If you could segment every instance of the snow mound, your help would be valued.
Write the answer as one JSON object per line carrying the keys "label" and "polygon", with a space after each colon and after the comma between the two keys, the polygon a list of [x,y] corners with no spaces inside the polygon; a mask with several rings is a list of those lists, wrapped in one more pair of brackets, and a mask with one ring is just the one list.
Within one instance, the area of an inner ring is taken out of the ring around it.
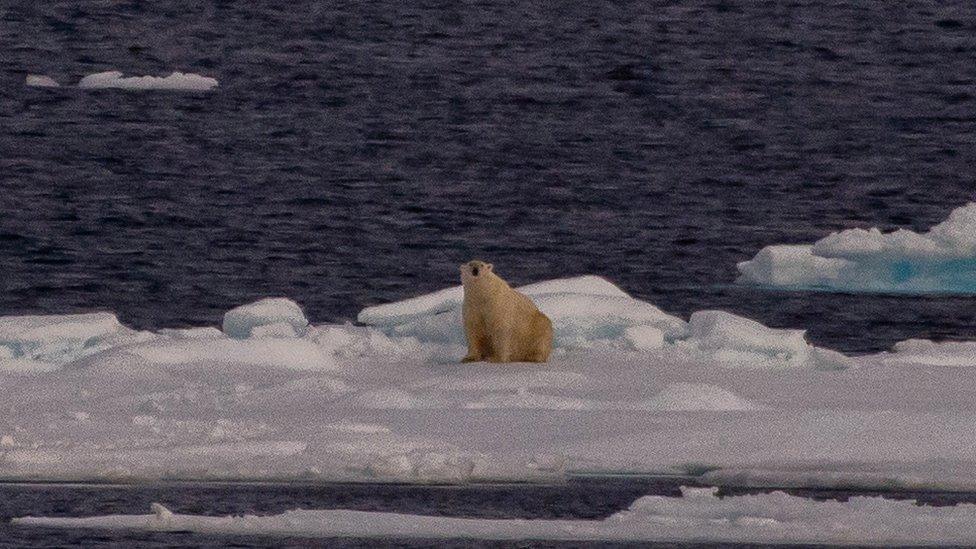
{"label": "snow mound", "polygon": [[139,333],[121,325],[113,313],[99,313],[64,315],[40,315],[0,317],[0,369],[13,370],[52,370],[60,365],[97,352],[112,346],[128,343],[142,338]]}
{"label": "snow mound", "polygon": [[737,264],[740,275],[737,283],[797,289],[820,289],[840,291],[911,293],[976,293],[976,201],[954,210],[946,220],[924,233],[901,229],[886,234],[876,228],[847,230],[833,233],[811,245],[775,245],[764,248],[753,259]]}
{"label": "snow mound", "polygon": [[912,339],[896,343],[894,347],[894,353],[890,356],[890,360],[897,362],[909,363],[918,365],[933,366],[976,367],[976,342],[969,341],[963,342],[935,342],[930,340]]}
{"label": "snow mound", "polygon": [[[358,314],[357,321],[363,324],[378,326],[392,326],[406,324],[416,320],[460,308],[463,298],[463,286],[457,286],[404,300],[365,308]],[[557,293],[628,298],[628,294],[604,278],[591,275],[550,280],[515,288],[527,296]]]}
{"label": "snow mound", "polygon": [[[583,276],[574,278],[551,280],[516,288],[520,292],[531,297],[540,310],[553,321],[556,347],[585,348],[597,345],[623,345],[625,332],[629,327],[646,326],[659,330],[668,340],[684,337],[687,327],[683,320],[665,313],[652,304],[632,298],[622,290],[603,278],[592,276]],[[357,317],[361,323],[376,326],[395,338],[410,337],[421,342],[460,345],[465,342],[461,318],[462,289],[460,286],[397,302],[365,309]]]}
{"label": "snow mound", "polygon": [[201,339],[153,340],[146,343],[109,350],[74,364],[80,368],[110,364],[123,364],[130,368],[167,368],[177,371],[184,371],[194,368],[202,368],[214,371],[238,368],[248,369],[261,367],[300,371],[336,371],[338,367],[334,357],[309,340],[279,339]]}
{"label": "snow mound", "polygon": [[805,341],[803,330],[776,329],[767,327],[753,320],[737,316],[724,311],[713,310],[693,312],[689,322],[689,338],[682,343],[686,346],[706,353],[712,358],[730,364],[750,368],[810,368],[827,370],[834,369],[845,369],[851,366],[851,360],[839,353],[815,347]]}
{"label": "snow mound", "polygon": [[682,497],[643,496],[628,508],[602,520],[479,519],[346,510],[292,510],[278,515],[212,516],[178,514],[155,502],[147,515],[111,515],[80,518],[54,517],[24,517],[11,520],[16,526],[161,531],[187,531],[205,534],[371,538],[472,539],[513,541],[554,540],[630,542],[682,542],[826,544],[888,545],[971,545],[976,543],[976,505],[963,504],[951,507],[918,506],[914,501],[898,501],[875,497],[852,497],[846,502],[816,501],[779,492],[720,498],[714,488],[682,488]]}
{"label": "snow mound", "polygon": [[[690,323],[664,312],[650,303],[633,298],[606,280],[594,276],[543,282],[519,288],[531,297],[540,310],[552,320],[554,328],[554,347],[559,351],[593,349],[669,353],[678,348],[699,353],[702,357],[729,365],[761,369],[805,368],[826,369],[846,369],[851,361],[839,353],[815,347],[805,342],[805,331],[773,329],[751,320],[720,311],[703,311],[692,314]],[[462,291],[460,287],[363,310],[358,317],[394,340],[407,340],[419,345],[463,346],[465,342],[461,309]]]}
{"label": "snow mound", "polygon": [[255,302],[237,307],[225,313],[222,328],[224,333],[233,338],[244,339],[253,335],[259,337],[294,337],[299,334],[303,334],[309,323],[300,306],[292,300],[285,298],[266,298]]}
{"label": "snow mound", "polygon": [[25,85],[31,87],[48,87],[46,88],[60,87],[60,84],[47,75],[41,75],[27,74],[25,81]]}
{"label": "snow mound", "polygon": [[78,84],[78,88],[89,89],[95,89],[114,88],[132,90],[171,90],[194,91],[208,91],[219,85],[216,79],[191,73],[173,72],[169,76],[161,77],[152,76],[124,77],[122,72],[116,71],[108,71],[85,76]]}

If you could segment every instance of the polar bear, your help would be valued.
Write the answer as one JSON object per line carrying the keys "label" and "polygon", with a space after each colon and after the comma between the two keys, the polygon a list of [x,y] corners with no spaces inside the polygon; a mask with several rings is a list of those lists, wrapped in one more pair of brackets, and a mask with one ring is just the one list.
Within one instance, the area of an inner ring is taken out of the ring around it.
{"label": "polar bear", "polygon": [[460,266],[464,294],[462,310],[463,322],[469,350],[461,362],[483,361],[494,362],[546,362],[552,349],[553,333],[552,323],[535,305],[529,298],[513,289],[501,278],[494,273],[492,264],[474,260]]}

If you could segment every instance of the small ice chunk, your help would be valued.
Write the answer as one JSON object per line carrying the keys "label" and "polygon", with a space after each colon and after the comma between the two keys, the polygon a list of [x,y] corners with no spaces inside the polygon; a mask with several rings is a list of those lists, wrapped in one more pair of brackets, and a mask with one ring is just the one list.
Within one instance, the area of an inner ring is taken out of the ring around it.
{"label": "small ice chunk", "polygon": [[195,91],[207,91],[217,87],[218,83],[217,79],[190,73],[174,72],[165,77],[146,76],[132,77],[123,77],[123,73],[118,71],[108,71],[85,76],[78,84],[79,88],[90,89],[113,88],[132,90],[172,90]]}
{"label": "small ice chunk", "polygon": [[49,88],[60,87],[60,84],[48,76],[44,75],[27,74],[25,81],[25,85],[31,87],[42,87]]}
{"label": "small ice chunk", "polygon": [[11,447],[15,446],[15,442],[13,436],[9,435],[0,436],[0,447]]}
{"label": "small ice chunk", "polygon": [[292,300],[285,298],[266,298],[255,302],[237,307],[225,313],[223,320],[223,332],[232,338],[243,339],[250,337],[255,328],[281,323],[289,323],[297,334],[304,334],[308,325],[308,321],[300,306]]}
{"label": "small ice chunk", "polygon": [[168,522],[172,520],[173,514],[170,510],[161,504],[155,502],[151,504],[150,509],[153,514],[156,521],[161,522]]}

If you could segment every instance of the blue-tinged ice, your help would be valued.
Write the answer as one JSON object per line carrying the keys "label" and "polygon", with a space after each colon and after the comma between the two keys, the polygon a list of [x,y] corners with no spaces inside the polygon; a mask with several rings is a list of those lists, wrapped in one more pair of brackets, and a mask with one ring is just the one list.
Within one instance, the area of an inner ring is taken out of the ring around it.
{"label": "blue-tinged ice", "polygon": [[740,274],[737,283],[791,289],[811,289],[835,291],[924,294],[929,293],[976,293],[976,201],[954,210],[946,220],[924,233],[901,229],[886,234],[876,228],[848,230],[831,234],[811,245],[774,245],[763,248],[753,259],[737,264]]}

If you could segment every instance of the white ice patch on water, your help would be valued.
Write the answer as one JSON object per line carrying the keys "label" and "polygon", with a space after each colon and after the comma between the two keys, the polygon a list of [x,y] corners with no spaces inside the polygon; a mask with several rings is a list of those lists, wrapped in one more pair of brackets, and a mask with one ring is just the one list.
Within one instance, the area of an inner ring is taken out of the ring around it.
{"label": "white ice patch on water", "polygon": [[839,291],[892,292],[903,293],[976,293],[976,201],[954,210],[946,220],[924,233],[901,229],[886,234],[876,228],[847,230],[831,234],[811,245],[774,245],[765,247],[753,259],[737,264],[740,275],[737,283],[797,289],[823,289]]}
{"label": "white ice patch on water", "polygon": [[60,84],[49,76],[43,75],[28,74],[25,79],[25,85],[31,87],[40,87],[49,88],[60,87]]}
{"label": "white ice patch on water", "polygon": [[481,519],[344,510],[292,510],[278,515],[210,516],[176,514],[162,504],[154,503],[148,515],[111,515],[80,518],[56,517],[24,517],[11,520],[16,526],[153,531],[187,531],[204,534],[325,537],[331,538],[442,539],[465,539],[523,541],[681,542],[826,544],[886,546],[893,545],[971,545],[976,543],[976,505],[964,504],[951,507],[919,506],[913,501],[898,501],[875,497],[853,497],[846,501],[816,501],[779,492],[719,498],[714,488],[682,488],[682,497],[643,496],[627,508],[602,520],[556,519]]}
{"label": "white ice patch on water", "polygon": [[171,90],[194,91],[208,91],[218,86],[218,81],[213,78],[190,73],[174,72],[165,77],[147,76],[140,76],[124,77],[122,72],[116,71],[108,71],[85,76],[78,84],[78,88],[90,89],[114,88],[132,90]]}
{"label": "white ice patch on water", "polygon": [[258,337],[294,337],[305,332],[308,325],[308,321],[301,307],[292,300],[285,298],[266,298],[255,302],[237,307],[225,313],[223,320],[223,332],[232,338],[243,339],[256,335]]}

